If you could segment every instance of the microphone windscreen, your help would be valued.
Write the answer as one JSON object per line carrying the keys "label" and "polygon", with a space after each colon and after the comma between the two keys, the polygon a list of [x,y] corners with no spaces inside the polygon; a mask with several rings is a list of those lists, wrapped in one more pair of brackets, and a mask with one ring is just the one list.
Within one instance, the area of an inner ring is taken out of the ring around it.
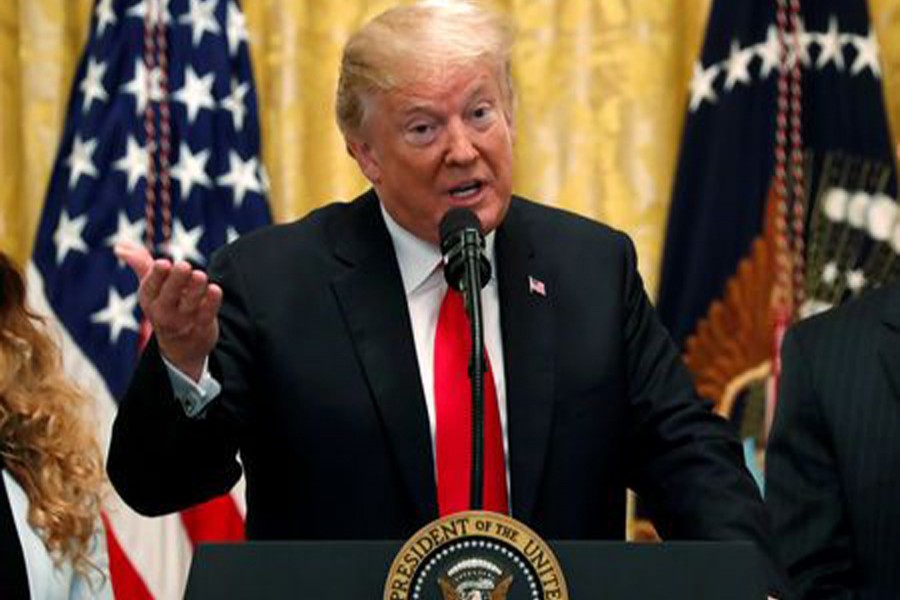
{"label": "microphone windscreen", "polygon": [[483,252],[484,238],[478,217],[469,208],[456,207],[449,210],[442,219],[439,226],[441,242],[441,251],[444,256],[444,275],[450,287],[462,291],[467,263],[480,275],[479,279],[473,280],[471,285],[483,287],[491,278],[491,267]]}
{"label": "microphone windscreen", "polygon": [[466,229],[474,229],[481,233],[482,231],[480,221],[473,211],[464,207],[454,207],[447,211],[441,221],[439,227],[440,238],[442,247],[449,238]]}

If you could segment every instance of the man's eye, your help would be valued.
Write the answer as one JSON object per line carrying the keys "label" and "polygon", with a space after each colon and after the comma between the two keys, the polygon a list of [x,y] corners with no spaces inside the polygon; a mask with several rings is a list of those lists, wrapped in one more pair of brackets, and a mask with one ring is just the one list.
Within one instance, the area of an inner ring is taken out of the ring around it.
{"label": "man's eye", "polygon": [[485,105],[477,107],[471,112],[473,121],[478,124],[485,124],[489,123],[493,120],[494,114],[493,107]]}
{"label": "man's eye", "polygon": [[433,124],[427,123],[419,123],[409,126],[405,131],[405,136],[407,140],[414,144],[426,144],[433,140],[436,134],[437,129]]}

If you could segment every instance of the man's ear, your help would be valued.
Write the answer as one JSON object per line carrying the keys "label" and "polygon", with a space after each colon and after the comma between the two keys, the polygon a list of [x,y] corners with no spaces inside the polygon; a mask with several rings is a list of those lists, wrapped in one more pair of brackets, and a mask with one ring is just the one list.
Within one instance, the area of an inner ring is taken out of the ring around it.
{"label": "man's ear", "polygon": [[359,138],[349,136],[346,140],[346,147],[349,154],[354,158],[363,174],[374,186],[381,182],[381,171],[379,162],[371,146],[365,141]]}

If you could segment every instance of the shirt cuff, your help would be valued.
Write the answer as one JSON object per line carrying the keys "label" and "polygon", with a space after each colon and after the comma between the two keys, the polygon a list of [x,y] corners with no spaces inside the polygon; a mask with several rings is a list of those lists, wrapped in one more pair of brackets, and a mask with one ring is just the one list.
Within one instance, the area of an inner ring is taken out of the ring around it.
{"label": "shirt cuff", "polygon": [[166,367],[176,400],[181,404],[186,415],[191,418],[200,418],[205,409],[221,392],[221,385],[210,373],[208,367],[208,358],[204,361],[203,370],[199,382],[195,382],[176,367],[165,358],[161,357]]}

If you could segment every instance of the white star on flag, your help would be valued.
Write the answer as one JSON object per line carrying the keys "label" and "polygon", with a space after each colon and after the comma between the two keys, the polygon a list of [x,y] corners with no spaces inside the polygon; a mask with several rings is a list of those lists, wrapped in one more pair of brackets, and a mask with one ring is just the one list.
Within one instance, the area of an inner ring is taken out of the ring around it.
{"label": "white star on flag", "polygon": [[95,16],[97,20],[98,36],[102,36],[107,26],[114,24],[118,21],[112,6],[112,0],[100,0],[96,7]]}
{"label": "white star on flag", "polygon": [[136,185],[141,178],[146,178],[148,170],[148,156],[145,148],[139,145],[134,136],[128,135],[126,152],[123,156],[113,163],[115,170],[127,173],[128,192],[132,193]]}
{"label": "white star on flag", "polygon": [[83,80],[79,83],[79,88],[83,95],[82,109],[84,113],[90,110],[93,101],[105,102],[108,98],[108,94],[102,82],[107,66],[105,63],[96,61],[92,58],[88,62],[87,70]]}
{"label": "white star on flag", "polygon": [[232,81],[232,92],[225,98],[221,102],[221,106],[230,112],[235,130],[240,131],[243,127],[244,122],[247,112],[244,101],[244,98],[249,91],[249,84],[246,82],[238,84],[236,81]]}
{"label": "white star on flag", "polygon": [[110,287],[107,306],[101,310],[94,313],[91,317],[91,322],[108,326],[110,330],[110,339],[112,344],[116,343],[122,331],[127,330],[137,332],[139,326],[134,314],[137,303],[137,292],[123,298],[119,295],[115,287]]}
{"label": "white star on flag", "polygon": [[809,46],[814,40],[814,36],[806,31],[804,21],[798,18],[796,31],[792,34],[787,35],[786,42],[788,49],[788,58],[787,63],[790,69],[792,68],[799,55],[801,66],[807,66],[811,63],[809,52]]}
{"label": "white star on flag", "polygon": [[780,70],[781,52],[781,46],[777,30],[774,26],[768,26],[766,37],[766,41],[757,45],[757,54],[760,58],[762,62],[760,69],[760,75],[762,79],[767,78],[772,71]]}
{"label": "white star on flag", "polygon": [[204,108],[212,110],[216,107],[212,94],[212,88],[214,81],[214,73],[210,72],[199,78],[193,68],[189,65],[186,69],[184,85],[173,96],[174,100],[186,106],[189,123],[193,123],[200,109]]}
{"label": "white star on flag", "polygon": [[699,61],[694,64],[693,71],[693,75],[690,85],[690,110],[693,112],[697,110],[704,100],[713,103],[716,101],[717,97],[713,87],[715,79],[719,72],[719,67],[716,65],[711,65],[708,69],[704,69]]}
{"label": "white star on flag", "polygon": [[199,249],[199,243],[204,231],[203,226],[199,224],[192,229],[186,229],[180,220],[174,220],[171,238],[165,245],[165,250],[174,263],[181,260],[189,261],[197,264],[201,264],[205,262],[204,256]]}
{"label": "white star on flag", "polygon": [[200,185],[207,188],[212,188],[212,182],[206,171],[206,166],[210,156],[210,150],[207,148],[195,154],[190,149],[186,142],[182,142],[180,146],[178,163],[172,169],[172,176],[179,181],[182,199],[187,201],[194,185]]}
{"label": "white star on flag", "polygon": [[851,67],[851,74],[856,75],[868,67],[875,78],[880,78],[881,72],[879,61],[879,45],[873,30],[870,30],[866,37],[858,36],[851,36],[851,42],[856,49],[857,55]]}
{"label": "white star on flag", "polygon": [[189,24],[192,29],[192,42],[194,46],[199,45],[202,40],[204,33],[219,34],[221,30],[214,13],[218,0],[190,0],[190,4],[189,11],[180,17],[179,24]]}
{"label": "white star on flag", "polygon": [[754,51],[747,49],[741,49],[737,40],[733,40],[731,46],[730,55],[726,63],[727,74],[726,72],[725,90],[731,91],[737,83],[749,84],[752,80],[749,71],[749,65],[754,55]]}
{"label": "white star on flag", "polygon": [[115,232],[106,238],[106,244],[111,247],[121,242],[126,242],[135,246],[143,246],[144,227],[145,223],[144,219],[139,219],[134,222],[130,221],[126,212],[124,210],[117,215],[117,228]]}
{"label": "white star on flag", "polygon": [[254,156],[245,162],[234,150],[229,150],[229,171],[218,178],[217,183],[221,186],[232,188],[236,207],[240,208],[248,191],[262,193],[261,183],[257,176],[258,166],[258,159]]}
{"label": "white star on flag", "polygon": [[148,73],[143,60],[140,58],[135,61],[134,77],[121,88],[125,93],[135,96],[136,106],[136,114],[142,117],[149,99],[154,102],[158,102],[162,100],[162,92],[160,84],[160,74],[158,68],[153,68],[149,75],[149,95],[147,83]]}
{"label": "white star on flag", "polygon": [[167,24],[171,23],[171,13],[169,9],[170,0],[142,0],[140,3],[133,6],[126,12],[126,17],[134,17],[144,21],[148,12],[148,2],[152,9],[150,15],[155,23],[159,18],[160,10],[162,11],[163,23]]}
{"label": "white star on flag", "polygon": [[827,32],[818,35],[818,40],[820,51],[816,61],[816,69],[822,69],[826,67],[829,62],[833,62],[838,71],[843,71],[845,66],[843,54],[843,41],[839,29],[837,19],[832,16],[829,20],[829,24]]}
{"label": "white star on flag", "polygon": [[71,220],[64,210],[60,215],[60,219],[56,230],[54,233],[53,239],[56,246],[56,262],[61,265],[70,251],[75,251],[87,253],[88,249],[87,245],[82,237],[84,228],[87,224],[88,216],[86,213]]}
{"label": "white star on flag", "polygon": [[245,16],[233,1],[229,1],[227,8],[227,23],[226,34],[228,42],[229,52],[232,56],[236,54],[242,42],[248,41],[248,33]]}
{"label": "white star on flag", "polygon": [[79,178],[83,175],[97,178],[98,172],[93,160],[93,154],[97,145],[97,139],[82,140],[81,135],[77,134],[74,139],[71,152],[69,156],[66,160],[66,165],[70,168],[69,179],[69,188],[72,189],[77,185]]}

